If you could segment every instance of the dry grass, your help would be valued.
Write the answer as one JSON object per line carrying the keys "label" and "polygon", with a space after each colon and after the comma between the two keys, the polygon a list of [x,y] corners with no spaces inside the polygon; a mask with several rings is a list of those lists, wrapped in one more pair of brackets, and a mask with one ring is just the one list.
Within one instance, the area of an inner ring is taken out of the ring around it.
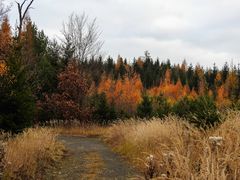
{"label": "dry grass", "polygon": [[206,131],[201,131],[192,127],[191,125],[175,117],[167,117],[164,121],[154,118],[147,122],[135,120],[134,119],[114,124],[109,130],[105,138],[107,142],[111,144],[114,150],[126,156],[137,167],[144,172],[146,179],[150,179],[153,177],[160,177],[172,179],[209,179],[207,180],[238,179],[240,176],[240,112],[232,112],[228,114],[227,119],[222,125],[214,129]]}
{"label": "dry grass", "polygon": [[102,135],[106,134],[108,128],[96,125],[86,125],[82,126],[79,125],[75,126],[66,127],[62,126],[58,126],[54,128],[59,134],[65,135],[76,136],[89,137],[104,136]]}
{"label": "dry grass", "polygon": [[34,129],[29,129],[13,138],[7,141],[5,148],[5,153],[4,160],[5,164],[4,171],[4,176],[8,179],[35,179],[39,178],[44,168],[48,166],[52,163],[59,159],[63,155],[64,146],[56,141],[56,136],[57,136],[56,132],[50,129],[46,128],[36,128]]}

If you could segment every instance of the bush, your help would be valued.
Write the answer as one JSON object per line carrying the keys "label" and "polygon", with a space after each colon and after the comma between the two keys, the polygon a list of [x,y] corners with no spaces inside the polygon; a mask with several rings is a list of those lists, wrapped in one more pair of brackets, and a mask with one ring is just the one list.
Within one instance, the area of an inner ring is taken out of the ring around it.
{"label": "bush", "polygon": [[138,106],[137,111],[137,115],[142,118],[145,117],[151,117],[153,113],[152,101],[150,99],[146,94],[145,96],[144,94],[143,99],[140,105]]}

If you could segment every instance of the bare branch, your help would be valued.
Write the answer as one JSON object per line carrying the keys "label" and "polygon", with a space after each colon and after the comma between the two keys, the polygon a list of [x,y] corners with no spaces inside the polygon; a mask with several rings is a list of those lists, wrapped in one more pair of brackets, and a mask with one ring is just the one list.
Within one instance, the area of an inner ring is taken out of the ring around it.
{"label": "bare branch", "polygon": [[3,16],[7,16],[6,15],[10,10],[11,5],[5,6],[4,4],[4,0],[0,0],[0,21],[5,17]]}
{"label": "bare branch", "polygon": [[90,57],[96,56],[100,54],[101,46],[102,48],[103,43],[100,39],[100,34],[99,29],[96,23],[96,19],[93,19],[93,21],[89,21],[89,17],[84,14],[80,15],[71,14],[67,23],[63,23],[63,26],[62,33],[64,37],[64,41],[63,39],[64,44],[69,46],[69,42],[71,45],[72,49],[74,49],[73,57],[71,58],[75,58],[81,61],[82,61]]}
{"label": "bare branch", "polygon": [[16,1],[16,2],[18,9],[19,18],[18,33],[18,39],[20,40],[21,35],[23,26],[23,22],[25,18],[27,13],[31,7],[34,1],[35,0],[31,0],[28,4],[24,10],[24,5],[26,4],[28,0],[25,0],[21,3],[20,3]]}
{"label": "bare branch", "polygon": [[[34,1],[35,0],[31,0],[24,12],[22,18],[25,19],[26,14]],[[26,0],[23,2],[25,3],[26,1]]]}

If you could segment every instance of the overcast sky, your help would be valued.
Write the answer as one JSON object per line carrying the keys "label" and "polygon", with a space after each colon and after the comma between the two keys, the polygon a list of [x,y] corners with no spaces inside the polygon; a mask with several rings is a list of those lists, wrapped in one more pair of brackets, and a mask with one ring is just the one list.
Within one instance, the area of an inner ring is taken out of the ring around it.
{"label": "overcast sky", "polygon": [[[68,16],[73,12],[80,14],[84,12],[91,18],[97,17],[97,22],[102,32],[101,37],[104,41],[103,51],[108,55],[116,58],[118,54],[129,59],[143,55],[145,50],[149,50],[153,58],[159,57],[162,60],[170,59],[174,63],[180,63],[185,59],[190,63],[195,64],[199,62],[203,66],[211,66],[215,61],[217,65],[222,66],[225,61],[231,62],[232,60],[236,65],[240,60],[240,0],[35,0],[33,5],[34,9],[30,13],[32,20],[36,23],[39,28],[44,30],[47,35],[53,38],[59,36],[62,26],[62,22],[67,20]],[[16,18],[16,6],[14,6],[10,15],[13,25]]]}

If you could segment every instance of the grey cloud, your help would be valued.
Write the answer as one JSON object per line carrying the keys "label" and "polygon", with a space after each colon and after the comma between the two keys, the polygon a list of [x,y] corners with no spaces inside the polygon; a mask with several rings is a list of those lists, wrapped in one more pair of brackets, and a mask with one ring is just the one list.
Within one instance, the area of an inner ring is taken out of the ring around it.
{"label": "grey cloud", "polygon": [[[143,51],[147,49],[155,56],[163,57],[163,59],[168,57],[173,59],[173,61],[178,62],[185,58],[194,63],[201,61],[205,65],[211,65],[213,58],[219,66],[225,61],[233,58],[237,61],[240,56],[240,50],[238,44],[240,40],[240,26],[239,22],[240,16],[240,1],[236,0],[178,0],[171,0],[167,1],[159,0],[73,0],[69,1],[63,0],[36,0],[34,5],[35,9],[31,11],[32,18],[41,29],[44,29],[49,36],[53,37],[60,34],[62,22],[67,20],[68,15],[74,12],[80,14],[84,12],[91,18],[97,17],[98,23],[102,32],[102,38],[105,40],[104,51],[113,56],[121,55],[131,58],[142,55]],[[16,10],[11,13],[12,19],[16,18]],[[12,20],[13,24],[16,21]]]}

